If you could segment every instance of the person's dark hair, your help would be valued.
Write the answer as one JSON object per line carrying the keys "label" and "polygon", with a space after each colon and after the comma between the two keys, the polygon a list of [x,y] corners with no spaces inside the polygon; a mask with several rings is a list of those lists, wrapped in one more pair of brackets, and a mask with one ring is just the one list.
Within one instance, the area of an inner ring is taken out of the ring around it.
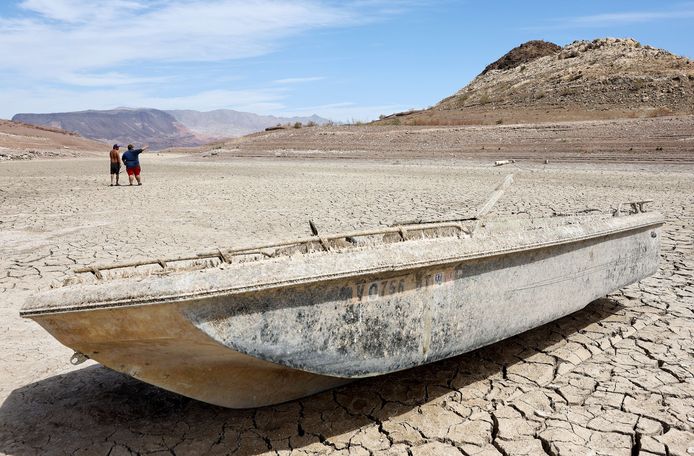
{"label": "person's dark hair", "polygon": [[120,146],[118,144],[114,144],[113,147],[113,149],[119,149]]}
{"label": "person's dark hair", "polygon": [[127,150],[131,150],[133,149],[133,145],[132,144],[128,144],[127,148],[129,149]]}

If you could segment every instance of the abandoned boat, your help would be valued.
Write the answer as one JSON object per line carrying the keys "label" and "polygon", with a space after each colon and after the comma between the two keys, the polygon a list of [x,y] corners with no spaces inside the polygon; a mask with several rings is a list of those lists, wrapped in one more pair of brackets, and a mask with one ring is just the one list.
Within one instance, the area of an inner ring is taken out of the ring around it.
{"label": "abandoned boat", "polygon": [[653,274],[658,268],[661,215],[643,210],[643,203],[633,203],[610,214],[577,214],[539,218],[485,219],[485,214],[510,181],[508,177],[476,215],[468,219],[432,222],[416,222],[366,231],[321,236],[312,224],[313,235],[304,239],[236,249],[222,249],[185,257],[96,266],[76,270],[79,274],[64,286],[30,297],[20,314],[36,321],[58,340],[75,351],[74,361],[91,358],[113,369],[174,392],[217,405],[242,408],[278,403],[315,393],[359,378],[389,373],[458,355],[512,336],[577,311],[599,297]]}

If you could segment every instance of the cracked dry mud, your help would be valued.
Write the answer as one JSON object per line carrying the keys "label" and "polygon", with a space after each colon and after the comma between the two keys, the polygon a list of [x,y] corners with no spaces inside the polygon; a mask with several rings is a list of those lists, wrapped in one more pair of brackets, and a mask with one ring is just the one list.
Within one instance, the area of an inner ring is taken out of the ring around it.
{"label": "cracked dry mud", "polygon": [[[182,162],[163,157],[143,157],[144,187],[108,188],[104,160],[19,162],[0,165],[0,453],[11,455],[50,454],[92,455],[187,454],[500,455],[683,455],[694,454],[694,166],[599,164],[491,167],[487,164],[459,161],[363,161],[235,160],[219,163]],[[328,392],[276,406],[250,410],[222,409],[163,391],[93,363],[73,367],[67,362],[71,353],[31,321],[19,319],[18,311],[27,294],[63,280],[75,265],[162,255],[306,235],[309,217],[324,231],[369,227],[417,215],[426,218],[464,214],[474,208],[507,172],[515,172],[515,183],[498,204],[495,214],[541,215],[590,207],[607,210],[621,201],[651,199],[668,220],[664,228],[660,270],[655,276],[624,288],[563,319],[477,351],[429,365],[381,377],[362,380]]]}

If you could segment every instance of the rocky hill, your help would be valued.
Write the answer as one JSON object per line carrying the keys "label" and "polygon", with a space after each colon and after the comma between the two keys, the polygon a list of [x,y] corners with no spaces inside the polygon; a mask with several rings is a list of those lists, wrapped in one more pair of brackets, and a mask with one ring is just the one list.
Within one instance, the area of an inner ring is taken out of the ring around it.
{"label": "rocky hill", "polygon": [[605,38],[591,41],[576,41],[562,48],[547,42],[532,41],[516,48],[488,67],[467,86],[429,109],[387,116],[378,123],[385,124],[432,125],[443,124],[492,124],[566,120],[580,120],[646,117],[694,113],[694,61],[660,49],[643,45],[632,39]]}
{"label": "rocky hill", "polygon": [[76,134],[50,127],[39,127],[22,123],[5,120],[0,120],[0,160],[43,158],[70,157],[108,153],[109,145],[84,138]]}
{"label": "rocky hill", "polygon": [[297,122],[323,124],[328,120],[315,116],[286,118],[270,116],[264,116],[230,110],[219,110],[208,112],[185,110],[166,111],[154,109],[140,109],[118,108],[120,109],[98,111],[94,110],[75,112],[40,114],[16,114],[12,120],[35,125],[57,128],[78,133],[85,137],[109,143],[138,144],[147,144],[154,150],[172,147],[186,147],[202,145],[219,139],[235,137],[262,130],[271,126]]}

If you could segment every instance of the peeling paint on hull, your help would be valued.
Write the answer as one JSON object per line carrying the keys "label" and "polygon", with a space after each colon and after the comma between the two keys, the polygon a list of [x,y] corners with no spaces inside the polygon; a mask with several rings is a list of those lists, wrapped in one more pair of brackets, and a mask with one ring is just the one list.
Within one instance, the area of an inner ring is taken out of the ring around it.
{"label": "peeling paint on hull", "polygon": [[535,222],[519,226],[490,224],[477,230],[472,238],[453,237],[412,241],[361,250],[308,254],[237,265],[223,270],[205,270],[53,290],[29,300],[22,315],[33,318],[62,343],[114,369],[180,394],[227,407],[251,407],[281,402],[340,385],[355,378],[385,374],[464,353],[552,321],[580,309],[596,298],[655,273],[658,265],[661,216],[649,213],[624,217],[567,219],[565,224]]}

